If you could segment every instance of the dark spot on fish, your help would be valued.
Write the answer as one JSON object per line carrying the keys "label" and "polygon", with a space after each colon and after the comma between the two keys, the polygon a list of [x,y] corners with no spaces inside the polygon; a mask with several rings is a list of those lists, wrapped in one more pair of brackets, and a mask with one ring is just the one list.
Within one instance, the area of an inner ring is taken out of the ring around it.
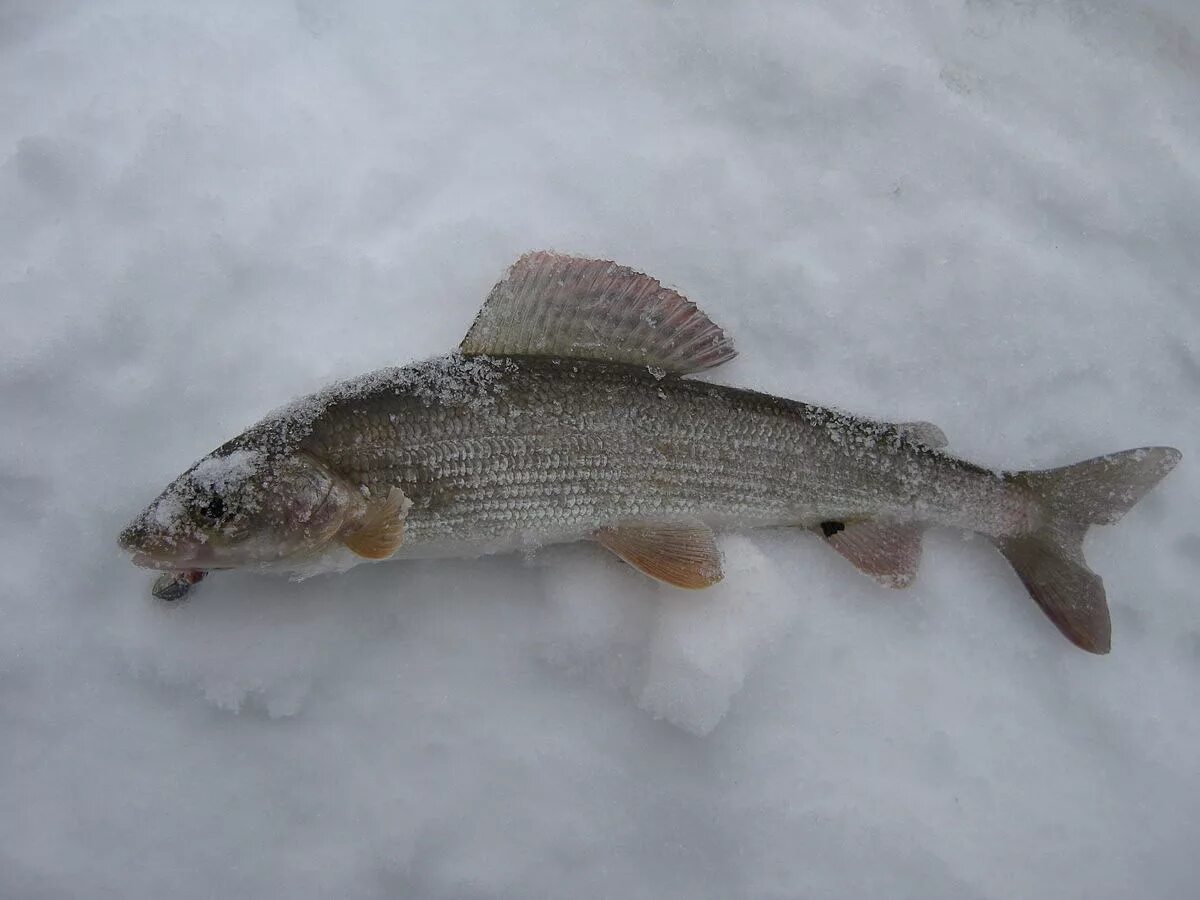
{"label": "dark spot on fish", "polygon": [[820,527],[824,537],[828,538],[844,530],[845,526],[843,522],[829,520],[820,523]]}
{"label": "dark spot on fish", "polygon": [[203,510],[205,517],[215,522],[219,522],[224,518],[225,512],[225,506],[223,498],[218,494],[214,493],[209,499]]}

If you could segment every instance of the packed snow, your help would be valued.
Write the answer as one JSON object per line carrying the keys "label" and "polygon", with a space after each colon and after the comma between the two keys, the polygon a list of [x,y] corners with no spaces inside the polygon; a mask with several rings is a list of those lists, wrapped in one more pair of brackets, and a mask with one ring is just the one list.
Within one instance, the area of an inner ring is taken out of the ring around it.
{"label": "packed snow", "polygon": [[[1200,884],[1200,519],[1200,8],[1188,0],[949,0],[886,4],[763,2],[196,3],[11,1],[0,6],[0,273],[6,325],[0,363],[0,811],[0,897],[1183,898]],[[215,572],[182,603],[161,604],[115,545],[119,529],[181,471],[272,409],[340,378],[445,352],[458,344],[494,281],[522,251],[547,247],[621,261],[678,288],[729,332],[741,355],[703,377],[845,408],[883,421],[934,421],[957,453],[993,467],[1047,467],[1142,444],[1179,446],[1181,466],[1116,527],[1096,529],[1086,551],[1109,588],[1114,652],[1090,657],[1061,638],[988,542],[934,530],[915,586],[887,592],[806,533],[782,530],[723,536],[727,580],[701,594],[661,588],[589,544],[477,560],[403,561],[305,580]]]}

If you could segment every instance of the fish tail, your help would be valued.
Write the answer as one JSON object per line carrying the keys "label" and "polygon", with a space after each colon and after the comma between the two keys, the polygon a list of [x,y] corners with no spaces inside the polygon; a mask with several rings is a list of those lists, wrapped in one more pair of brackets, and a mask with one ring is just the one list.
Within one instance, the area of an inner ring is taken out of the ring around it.
{"label": "fish tail", "polygon": [[1151,447],[1123,451],[1054,469],[1013,473],[1007,478],[1030,492],[1038,503],[1040,524],[1034,530],[996,539],[997,546],[1016,571],[1032,597],[1061,632],[1078,647],[1102,655],[1111,649],[1111,625],[1103,582],[1087,565],[1083,555],[1083,539],[1092,524],[1113,524],[1176,466],[1182,454],[1170,447]]}

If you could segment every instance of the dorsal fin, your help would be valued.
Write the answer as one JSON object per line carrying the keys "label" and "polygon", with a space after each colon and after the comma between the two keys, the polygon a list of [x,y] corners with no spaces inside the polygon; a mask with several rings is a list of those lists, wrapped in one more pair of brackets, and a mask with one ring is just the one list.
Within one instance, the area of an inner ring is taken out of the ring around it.
{"label": "dorsal fin", "polygon": [[581,258],[540,250],[523,255],[492,290],[460,347],[463,354],[518,355],[586,359],[658,368],[674,374],[685,374],[713,367],[737,355],[725,333],[690,301],[652,278],[609,261]]}

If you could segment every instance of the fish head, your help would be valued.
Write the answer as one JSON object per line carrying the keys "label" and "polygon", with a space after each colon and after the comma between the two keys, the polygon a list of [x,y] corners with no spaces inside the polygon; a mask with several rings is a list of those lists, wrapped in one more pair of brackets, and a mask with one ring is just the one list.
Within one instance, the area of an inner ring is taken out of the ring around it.
{"label": "fish head", "polygon": [[362,503],[350,487],[316,459],[305,453],[276,454],[256,449],[223,447],[202,459],[176,479],[121,532],[119,542],[138,566],[169,571],[222,569],[269,564],[319,553],[339,531],[350,513]]}

